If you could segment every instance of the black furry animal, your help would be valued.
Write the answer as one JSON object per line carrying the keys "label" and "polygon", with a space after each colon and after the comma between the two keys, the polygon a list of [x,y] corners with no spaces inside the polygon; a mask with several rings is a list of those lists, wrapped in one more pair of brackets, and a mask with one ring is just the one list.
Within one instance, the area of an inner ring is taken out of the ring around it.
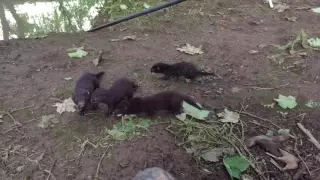
{"label": "black furry animal", "polygon": [[135,97],[129,100],[124,101],[120,103],[117,109],[117,114],[125,115],[136,114],[140,114],[144,113],[148,115],[149,116],[153,116],[156,112],[161,111],[168,111],[172,113],[173,114],[177,114],[181,113],[183,100],[184,101],[193,106],[197,108],[201,109],[193,99],[186,95],[181,94],[177,92],[171,91],[165,91],[146,97]]}
{"label": "black furry animal", "polygon": [[214,73],[203,72],[197,69],[196,66],[191,63],[185,62],[180,62],[174,64],[158,63],[154,64],[151,69],[151,72],[156,73],[161,73],[165,75],[163,78],[163,79],[167,80],[171,77],[180,78],[178,77],[183,76],[188,79],[192,80],[199,76],[214,75]]}
{"label": "black furry animal", "polygon": [[91,102],[96,104],[99,103],[103,103],[108,105],[108,110],[107,115],[111,115],[114,109],[118,104],[120,102],[123,100],[132,98],[134,93],[138,87],[135,83],[130,80],[126,78],[121,78],[116,81],[113,84],[109,89],[99,88],[95,90],[91,97]]}
{"label": "black furry animal", "polygon": [[76,83],[75,89],[74,92],[72,99],[75,103],[77,106],[77,111],[78,111],[80,115],[84,115],[85,110],[94,109],[90,101],[92,93],[97,89],[95,88],[99,88],[100,81],[100,77],[104,74],[104,72],[100,72],[96,74],[88,73],[83,74]]}

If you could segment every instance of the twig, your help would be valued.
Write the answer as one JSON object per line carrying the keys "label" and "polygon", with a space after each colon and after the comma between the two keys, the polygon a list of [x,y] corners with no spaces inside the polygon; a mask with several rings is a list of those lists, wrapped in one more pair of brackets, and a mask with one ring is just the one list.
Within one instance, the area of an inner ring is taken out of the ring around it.
{"label": "twig", "polygon": [[50,180],[51,175],[54,179],[57,179],[53,176],[52,172],[57,161],[58,160],[55,160],[50,170],[49,171],[47,170],[44,171],[48,173],[48,175],[46,179],[46,180]]}
{"label": "twig", "polygon": [[87,139],[81,146],[81,150],[78,156],[78,158],[81,156],[84,150],[87,145],[91,145],[95,150],[99,145],[95,145],[92,143]]}
{"label": "twig", "polygon": [[104,153],[101,157],[98,164],[96,171],[94,180],[98,179],[99,170],[101,165],[101,163],[103,159],[108,151],[108,150],[110,147],[110,145],[109,145]]}
{"label": "twig", "polygon": [[20,108],[8,111],[10,112],[8,113],[12,113],[22,110],[29,108],[34,107],[34,105],[30,105],[28,106],[27,106]]}
{"label": "twig", "polygon": [[15,125],[17,126],[21,126],[22,124],[14,118],[10,112],[6,112],[7,115],[13,120]]}
{"label": "twig", "polygon": [[281,167],[275,160],[271,159],[270,158],[270,162],[275,166],[281,171],[283,171],[283,169]]}
{"label": "twig", "polygon": [[309,130],[304,127],[301,123],[297,123],[297,124],[301,131],[303,131],[308,137],[310,142],[312,142],[320,151],[320,144],[311,133]]}
{"label": "twig", "polygon": [[233,110],[241,114],[245,115],[250,116],[257,119],[268,122],[278,128],[281,129],[281,127],[267,119],[260,117],[257,116],[253,114],[246,112],[242,111],[242,112],[237,110]]}
{"label": "twig", "polygon": [[274,87],[251,87],[252,89],[257,90],[272,90],[287,86],[290,84],[288,83]]}
{"label": "twig", "polygon": [[298,156],[300,160],[301,160],[309,174],[311,177],[311,173],[309,168],[306,163],[302,158],[298,152],[297,154]]}

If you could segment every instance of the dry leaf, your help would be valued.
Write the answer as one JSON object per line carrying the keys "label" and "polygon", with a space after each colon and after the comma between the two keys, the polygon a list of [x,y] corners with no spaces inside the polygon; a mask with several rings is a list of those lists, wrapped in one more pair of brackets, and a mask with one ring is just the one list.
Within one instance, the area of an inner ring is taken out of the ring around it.
{"label": "dry leaf", "polygon": [[121,39],[124,40],[138,40],[136,35],[127,35],[129,36],[125,36]]}
{"label": "dry leaf", "polygon": [[205,160],[211,162],[217,162],[219,161],[219,157],[225,154],[229,155],[233,155],[235,153],[233,148],[214,148],[202,154],[201,157]]}
{"label": "dry leaf", "polygon": [[257,50],[251,50],[247,53],[252,54],[256,54],[260,52]]}
{"label": "dry leaf", "polygon": [[98,65],[102,59],[103,53],[104,53],[103,50],[100,50],[97,58],[93,59],[92,61],[95,66],[99,66]]}
{"label": "dry leaf", "polygon": [[295,16],[291,17],[285,17],[286,20],[294,22],[297,21],[297,17],[293,17]]}
{"label": "dry leaf", "polygon": [[45,128],[47,128],[53,126],[61,121],[53,114],[50,115],[46,115],[42,116],[40,123],[39,122],[38,127]]}
{"label": "dry leaf", "polygon": [[64,79],[64,80],[69,81],[73,80],[72,79],[72,77],[67,77],[65,78]]}
{"label": "dry leaf", "polygon": [[288,5],[284,4],[278,4],[273,8],[276,10],[278,11],[276,12],[284,12],[286,10],[290,9],[290,7]]}
{"label": "dry leaf", "polygon": [[25,166],[23,165],[21,165],[16,168],[16,172],[18,172],[18,173],[22,171],[23,170]]}
{"label": "dry leaf", "polygon": [[279,151],[280,145],[281,142],[286,140],[290,136],[286,135],[282,135],[269,137],[264,135],[258,135],[260,136],[255,136],[250,138],[247,142],[247,146],[250,148],[257,145],[262,148],[274,155],[277,156],[281,156],[281,154]]}
{"label": "dry leaf", "polygon": [[53,106],[53,107],[57,107],[57,110],[56,111],[61,114],[64,112],[75,112],[76,110],[76,105],[73,101],[71,97],[69,98],[64,100],[63,103],[57,103],[54,105]]}
{"label": "dry leaf", "polygon": [[114,42],[116,42],[122,40],[120,39],[112,39],[109,41]]}
{"label": "dry leaf", "polygon": [[281,149],[280,150],[281,154],[282,152],[282,157],[273,157],[276,158],[276,159],[281,161],[287,164],[286,165],[282,170],[284,171],[287,170],[291,170],[299,168],[298,167],[298,165],[299,159],[297,158],[293,155],[289,153],[288,152]]}
{"label": "dry leaf", "polygon": [[230,111],[226,108],[225,107],[224,112],[218,113],[217,116],[223,118],[219,121],[224,122],[238,123],[239,121],[240,115],[238,113],[231,111]]}
{"label": "dry leaf", "polygon": [[201,54],[205,53],[201,50],[202,46],[198,47],[198,48],[191,45],[187,43],[185,46],[184,46],[176,49],[179,51],[183,52],[187,54],[193,55],[197,54]]}

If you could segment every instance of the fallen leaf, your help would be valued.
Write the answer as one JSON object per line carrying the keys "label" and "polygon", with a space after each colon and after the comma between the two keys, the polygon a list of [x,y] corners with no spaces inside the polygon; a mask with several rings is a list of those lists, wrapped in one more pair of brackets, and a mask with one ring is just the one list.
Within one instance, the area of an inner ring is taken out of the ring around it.
{"label": "fallen leaf", "polygon": [[120,4],[120,9],[123,10],[127,10],[128,9],[127,5],[123,4]]}
{"label": "fallen leaf", "polygon": [[304,105],[310,108],[320,108],[320,102],[316,102],[316,101],[311,100],[309,101]]}
{"label": "fallen leaf", "polygon": [[102,59],[103,54],[104,54],[103,50],[99,50],[99,52],[97,58],[93,59],[92,61],[95,66],[99,66],[98,65]]}
{"label": "fallen leaf", "polygon": [[297,17],[293,17],[295,16],[291,17],[285,17],[286,20],[293,22],[297,21]]}
{"label": "fallen leaf", "polygon": [[277,103],[278,101],[278,105],[282,108],[285,109],[290,108],[288,109],[292,109],[297,106],[296,99],[295,97],[291,96],[284,96],[280,94],[279,95],[278,99],[274,99]]}
{"label": "fallen leaf", "polygon": [[279,135],[290,135],[290,130],[288,129],[279,129],[278,132]]}
{"label": "fallen leaf", "polygon": [[129,36],[125,36],[121,39],[124,40],[137,40],[137,36],[135,35],[127,35]]}
{"label": "fallen leaf", "polygon": [[65,78],[64,79],[64,80],[69,81],[73,80],[72,79],[72,77],[67,77]]}
{"label": "fallen leaf", "polygon": [[149,9],[151,6],[149,4],[145,3],[143,4],[144,8]]}
{"label": "fallen leaf", "polygon": [[320,48],[320,38],[311,38],[307,40],[309,41],[308,42],[310,46],[316,48]]}
{"label": "fallen leaf", "polygon": [[249,54],[256,54],[260,52],[257,50],[251,50],[250,49]]}
{"label": "fallen leaf", "polygon": [[177,118],[181,120],[185,120],[187,116],[188,115],[192,117],[200,120],[204,120],[209,116],[210,112],[210,111],[205,110],[201,110],[191,105],[184,101],[183,102],[182,106],[183,110],[183,113],[180,114],[176,116]]}
{"label": "fallen leaf", "polygon": [[219,121],[224,122],[238,123],[239,121],[240,115],[238,113],[231,111],[230,111],[226,108],[225,107],[224,112],[218,113],[217,116],[223,118]]}
{"label": "fallen leaf", "polygon": [[110,39],[111,42],[114,42],[121,41],[121,39]]}
{"label": "fallen leaf", "polygon": [[111,129],[113,130],[109,130],[106,132],[114,138],[112,139],[119,140],[125,140],[127,137],[125,133],[126,132],[123,132],[117,129]]}
{"label": "fallen leaf", "polygon": [[266,134],[266,136],[271,137],[273,136],[274,132],[272,130],[268,130]]}
{"label": "fallen leaf", "polygon": [[21,165],[16,168],[16,172],[18,172],[18,173],[22,171],[24,169],[25,165]]}
{"label": "fallen leaf", "polygon": [[281,53],[282,54],[269,55],[268,58],[275,63],[279,65],[282,65],[280,64],[284,63],[285,59],[285,56]]}
{"label": "fallen leaf", "polygon": [[41,117],[41,121],[39,122],[38,127],[45,128],[43,129],[50,127],[51,127],[60,122],[60,120],[53,114],[49,115],[45,115]]}
{"label": "fallen leaf", "polygon": [[308,44],[308,36],[304,30],[301,30],[299,34],[297,36],[294,41],[291,41],[285,45],[281,46],[276,46],[281,50],[285,50],[289,49],[289,53],[292,54],[293,54],[297,51],[294,50],[295,45],[297,44],[301,46],[305,49],[307,49],[311,47]]}
{"label": "fallen leaf", "polygon": [[226,158],[223,161],[226,168],[228,172],[232,179],[235,178],[240,179],[240,176],[242,172],[246,171],[249,166],[250,166],[250,162],[249,161],[246,157],[242,156],[232,156],[234,157]]}
{"label": "fallen leaf", "polygon": [[289,153],[288,152],[281,149],[280,150],[281,154],[282,152],[282,157],[273,157],[276,158],[278,160],[283,162],[286,163],[286,166],[282,169],[283,171],[287,170],[291,170],[299,168],[298,167],[298,165],[299,159],[297,158],[293,155]]}
{"label": "fallen leaf", "polygon": [[290,9],[290,7],[288,5],[284,4],[278,4],[273,8],[276,10],[278,11],[276,12],[284,12],[286,10]]}
{"label": "fallen leaf", "polygon": [[263,135],[259,135],[257,136],[251,137],[249,140],[248,138],[247,145],[250,149],[251,148],[257,145],[258,146],[261,148],[262,148],[268,152],[276,156],[280,156],[281,154],[279,151],[280,146],[282,141],[284,141],[289,138],[289,136],[283,135],[274,136],[270,137]]}
{"label": "fallen leaf", "polygon": [[67,55],[71,58],[81,58],[85,56],[87,56],[88,53],[85,51],[81,49],[78,49],[74,52],[67,53],[69,54]]}
{"label": "fallen leaf", "polygon": [[197,54],[201,54],[205,53],[201,50],[202,46],[198,47],[198,48],[191,45],[187,43],[185,46],[184,46],[176,49],[179,51],[183,52],[187,54],[193,55]]}
{"label": "fallen leaf", "polygon": [[318,8],[313,8],[312,11],[316,13],[320,13],[320,7],[316,7]]}
{"label": "fallen leaf", "polygon": [[67,99],[66,99],[61,103],[57,103],[53,105],[53,107],[57,107],[56,111],[61,114],[64,112],[75,112],[76,110],[76,105],[73,101],[71,97]]}
{"label": "fallen leaf", "polygon": [[264,107],[269,108],[274,108],[275,103],[270,103],[272,104],[263,104]]}
{"label": "fallen leaf", "polygon": [[202,158],[207,161],[212,162],[217,162],[219,161],[219,157],[221,157],[223,155],[233,155],[235,152],[233,148],[214,148],[200,155],[201,157]]}

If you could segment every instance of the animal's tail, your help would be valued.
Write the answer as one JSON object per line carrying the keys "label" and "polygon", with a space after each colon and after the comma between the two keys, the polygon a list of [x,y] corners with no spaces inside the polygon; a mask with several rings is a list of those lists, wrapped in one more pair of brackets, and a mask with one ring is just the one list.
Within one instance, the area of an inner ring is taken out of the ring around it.
{"label": "animal's tail", "polygon": [[203,72],[200,71],[200,75],[206,76],[209,75],[215,75],[215,73]]}
{"label": "animal's tail", "polygon": [[96,74],[96,77],[99,78],[104,74],[106,73],[104,72],[100,72]]}

